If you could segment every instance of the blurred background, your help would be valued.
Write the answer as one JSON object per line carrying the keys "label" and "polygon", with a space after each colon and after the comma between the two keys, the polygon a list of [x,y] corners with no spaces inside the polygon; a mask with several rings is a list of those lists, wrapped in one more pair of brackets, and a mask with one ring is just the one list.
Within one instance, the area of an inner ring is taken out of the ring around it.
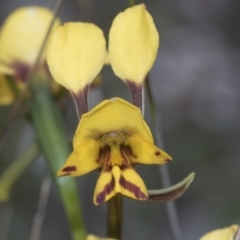
{"label": "blurred background", "polygon": [[[164,148],[175,160],[168,165],[172,183],[176,183],[192,172],[196,172],[196,178],[185,194],[175,202],[184,240],[194,240],[211,230],[240,222],[240,123],[240,13],[240,2],[232,0],[146,0],[144,2],[153,18],[161,37],[160,49],[154,66],[149,75],[151,88],[161,117],[161,132],[164,143]],[[41,182],[45,167],[44,159],[40,156],[25,172],[15,185],[9,202],[0,203],[0,240],[28,240],[37,206]],[[171,236],[165,204],[140,202],[124,198],[123,240],[139,240],[154,239],[171,240]],[[113,18],[120,12],[128,7],[128,1],[118,0],[63,0],[59,16],[63,22],[76,21],[90,21],[101,27],[107,37]],[[99,207],[94,206],[92,200],[98,173],[93,172],[77,179],[87,231],[103,237],[106,233],[106,203]],[[41,238],[45,240],[70,240],[69,227],[56,188],[52,185]],[[11,129],[0,159],[0,174],[34,139],[33,127],[21,116]],[[116,96],[130,100],[130,95],[127,88],[113,73],[110,67],[106,66],[102,71],[102,82],[100,86],[91,90],[90,99],[91,108],[104,99]],[[42,0],[1,0],[0,5],[0,25],[10,12],[19,7],[29,5],[38,5],[52,9],[56,1]],[[137,170],[150,190],[162,187],[158,166],[137,166]],[[71,139],[78,123],[73,101],[69,96],[64,116],[69,139]],[[0,130],[2,131],[11,107],[0,107]],[[148,101],[146,101],[146,121],[152,126]]]}

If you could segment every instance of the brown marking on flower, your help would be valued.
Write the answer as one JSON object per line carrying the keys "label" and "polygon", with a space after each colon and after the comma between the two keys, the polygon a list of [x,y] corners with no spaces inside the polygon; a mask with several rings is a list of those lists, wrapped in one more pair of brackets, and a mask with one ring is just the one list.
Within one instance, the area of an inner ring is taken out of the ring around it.
{"label": "brown marking on flower", "polygon": [[133,81],[129,80],[127,80],[125,81],[127,85],[129,88],[131,94],[133,105],[134,105],[139,108],[140,108],[141,112],[143,109],[143,83],[138,84]]}
{"label": "brown marking on flower", "polygon": [[137,155],[135,155],[132,151],[131,147],[128,145],[120,144],[120,148],[121,152],[123,152],[125,156],[129,156],[134,158],[137,159]]}
{"label": "brown marking on flower", "polygon": [[111,180],[108,184],[105,185],[103,190],[97,194],[96,198],[96,202],[98,205],[102,204],[105,200],[106,196],[111,193],[114,188],[115,184],[115,180],[113,176]]}
{"label": "brown marking on flower", "polygon": [[155,154],[157,156],[161,155],[160,151],[156,151]]}
{"label": "brown marking on flower", "polygon": [[68,166],[62,169],[63,172],[69,172],[67,173],[73,172],[77,170],[76,166]]}
{"label": "brown marking on flower", "polygon": [[138,186],[125,179],[122,175],[119,180],[119,184],[125,189],[134,194],[134,196],[138,199],[147,200],[148,198],[149,197],[145,195]]}
{"label": "brown marking on flower", "polygon": [[22,62],[16,61],[15,62],[11,64],[12,69],[14,69],[15,73],[15,75],[16,79],[21,80],[19,81],[25,82],[29,73],[31,67],[27,64]]}
{"label": "brown marking on flower", "polygon": [[120,144],[120,153],[122,160],[122,166],[127,166],[129,162],[129,161],[124,151],[122,151],[121,146]]}
{"label": "brown marking on flower", "polygon": [[103,165],[104,162],[108,167],[110,158],[111,147],[107,144],[105,145],[104,146],[100,148],[98,158],[95,160],[98,164]]}
{"label": "brown marking on flower", "polygon": [[165,159],[165,162],[172,162],[172,160],[170,159]]}

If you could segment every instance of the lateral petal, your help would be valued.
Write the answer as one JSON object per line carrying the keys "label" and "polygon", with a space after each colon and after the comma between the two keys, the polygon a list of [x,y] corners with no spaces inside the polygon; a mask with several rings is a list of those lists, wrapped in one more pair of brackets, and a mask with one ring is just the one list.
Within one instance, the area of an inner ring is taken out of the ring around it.
{"label": "lateral petal", "polygon": [[112,24],[109,35],[109,54],[108,58],[115,74],[124,81],[132,81],[138,84],[142,84],[147,74],[151,68],[155,60],[158,48],[159,42],[159,36],[151,15],[148,13],[144,4],[141,4],[127,9],[123,12],[117,15]]}
{"label": "lateral petal", "polygon": [[78,145],[74,146],[74,150],[69,157],[66,162],[64,166],[58,171],[57,175],[60,176],[79,176],[85,174],[94,170],[100,167],[99,164],[98,157],[100,144],[96,141],[93,139],[88,138],[90,139],[86,139],[78,144]]}
{"label": "lateral petal", "polygon": [[144,164],[163,164],[167,162],[172,161],[172,159],[167,153],[162,150],[158,148],[152,143],[149,142],[145,140],[144,139],[140,133],[135,133],[137,134],[132,135],[128,140],[132,153],[130,156],[132,162]]}
{"label": "lateral petal", "polygon": [[106,42],[102,30],[95,25],[90,23],[83,23],[79,22],[75,23],[71,22],[72,23],[67,23],[57,29],[50,39],[47,51],[47,62],[52,75],[55,80],[69,90],[75,93],[79,92],[92,82],[103,66],[106,58]]}

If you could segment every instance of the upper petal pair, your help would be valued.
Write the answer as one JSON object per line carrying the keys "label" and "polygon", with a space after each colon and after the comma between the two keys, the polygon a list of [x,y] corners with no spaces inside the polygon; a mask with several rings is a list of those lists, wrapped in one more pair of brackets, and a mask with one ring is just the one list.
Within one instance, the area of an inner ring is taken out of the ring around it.
{"label": "upper petal pair", "polygon": [[159,37],[151,16],[146,10],[145,6],[141,4],[128,9],[120,14],[114,19],[109,35],[109,52],[107,55],[105,38],[101,30],[95,25],[87,23],[68,23],[63,26],[58,28],[53,35],[50,40],[47,53],[47,61],[51,72],[55,80],[73,93],[78,93],[87,85],[89,85],[101,69],[105,62],[109,61],[116,75],[125,81],[134,81],[139,84],[144,81],[145,77],[152,66],[156,56],[159,42]]}

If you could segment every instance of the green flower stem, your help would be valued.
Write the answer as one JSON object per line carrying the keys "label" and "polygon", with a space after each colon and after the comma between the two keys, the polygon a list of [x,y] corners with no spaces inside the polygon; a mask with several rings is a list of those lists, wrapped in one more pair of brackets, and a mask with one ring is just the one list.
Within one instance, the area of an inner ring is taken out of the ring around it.
{"label": "green flower stem", "polygon": [[107,234],[108,238],[121,239],[122,221],[122,195],[120,194],[118,194],[116,195],[108,201],[108,210],[107,223],[108,227]]}
{"label": "green flower stem", "polygon": [[50,170],[53,178],[59,190],[66,214],[70,225],[72,237],[75,240],[82,240],[86,238],[86,232],[83,221],[78,195],[76,180],[70,177],[63,177],[61,178],[57,177],[57,172],[63,165],[71,152],[64,130],[64,126],[59,109],[52,99],[48,80],[40,76],[36,76],[31,86],[33,95],[31,112],[36,134]]}
{"label": "green flower stem", "polygon": [[36,159],[40,152],[37,142],[33,142],[11,165],[7,168],[0,178],[0,201],[6,201],[9,199],[12,186],[13,186],[16,181],[21,175],[28,166],[31,163]]}

